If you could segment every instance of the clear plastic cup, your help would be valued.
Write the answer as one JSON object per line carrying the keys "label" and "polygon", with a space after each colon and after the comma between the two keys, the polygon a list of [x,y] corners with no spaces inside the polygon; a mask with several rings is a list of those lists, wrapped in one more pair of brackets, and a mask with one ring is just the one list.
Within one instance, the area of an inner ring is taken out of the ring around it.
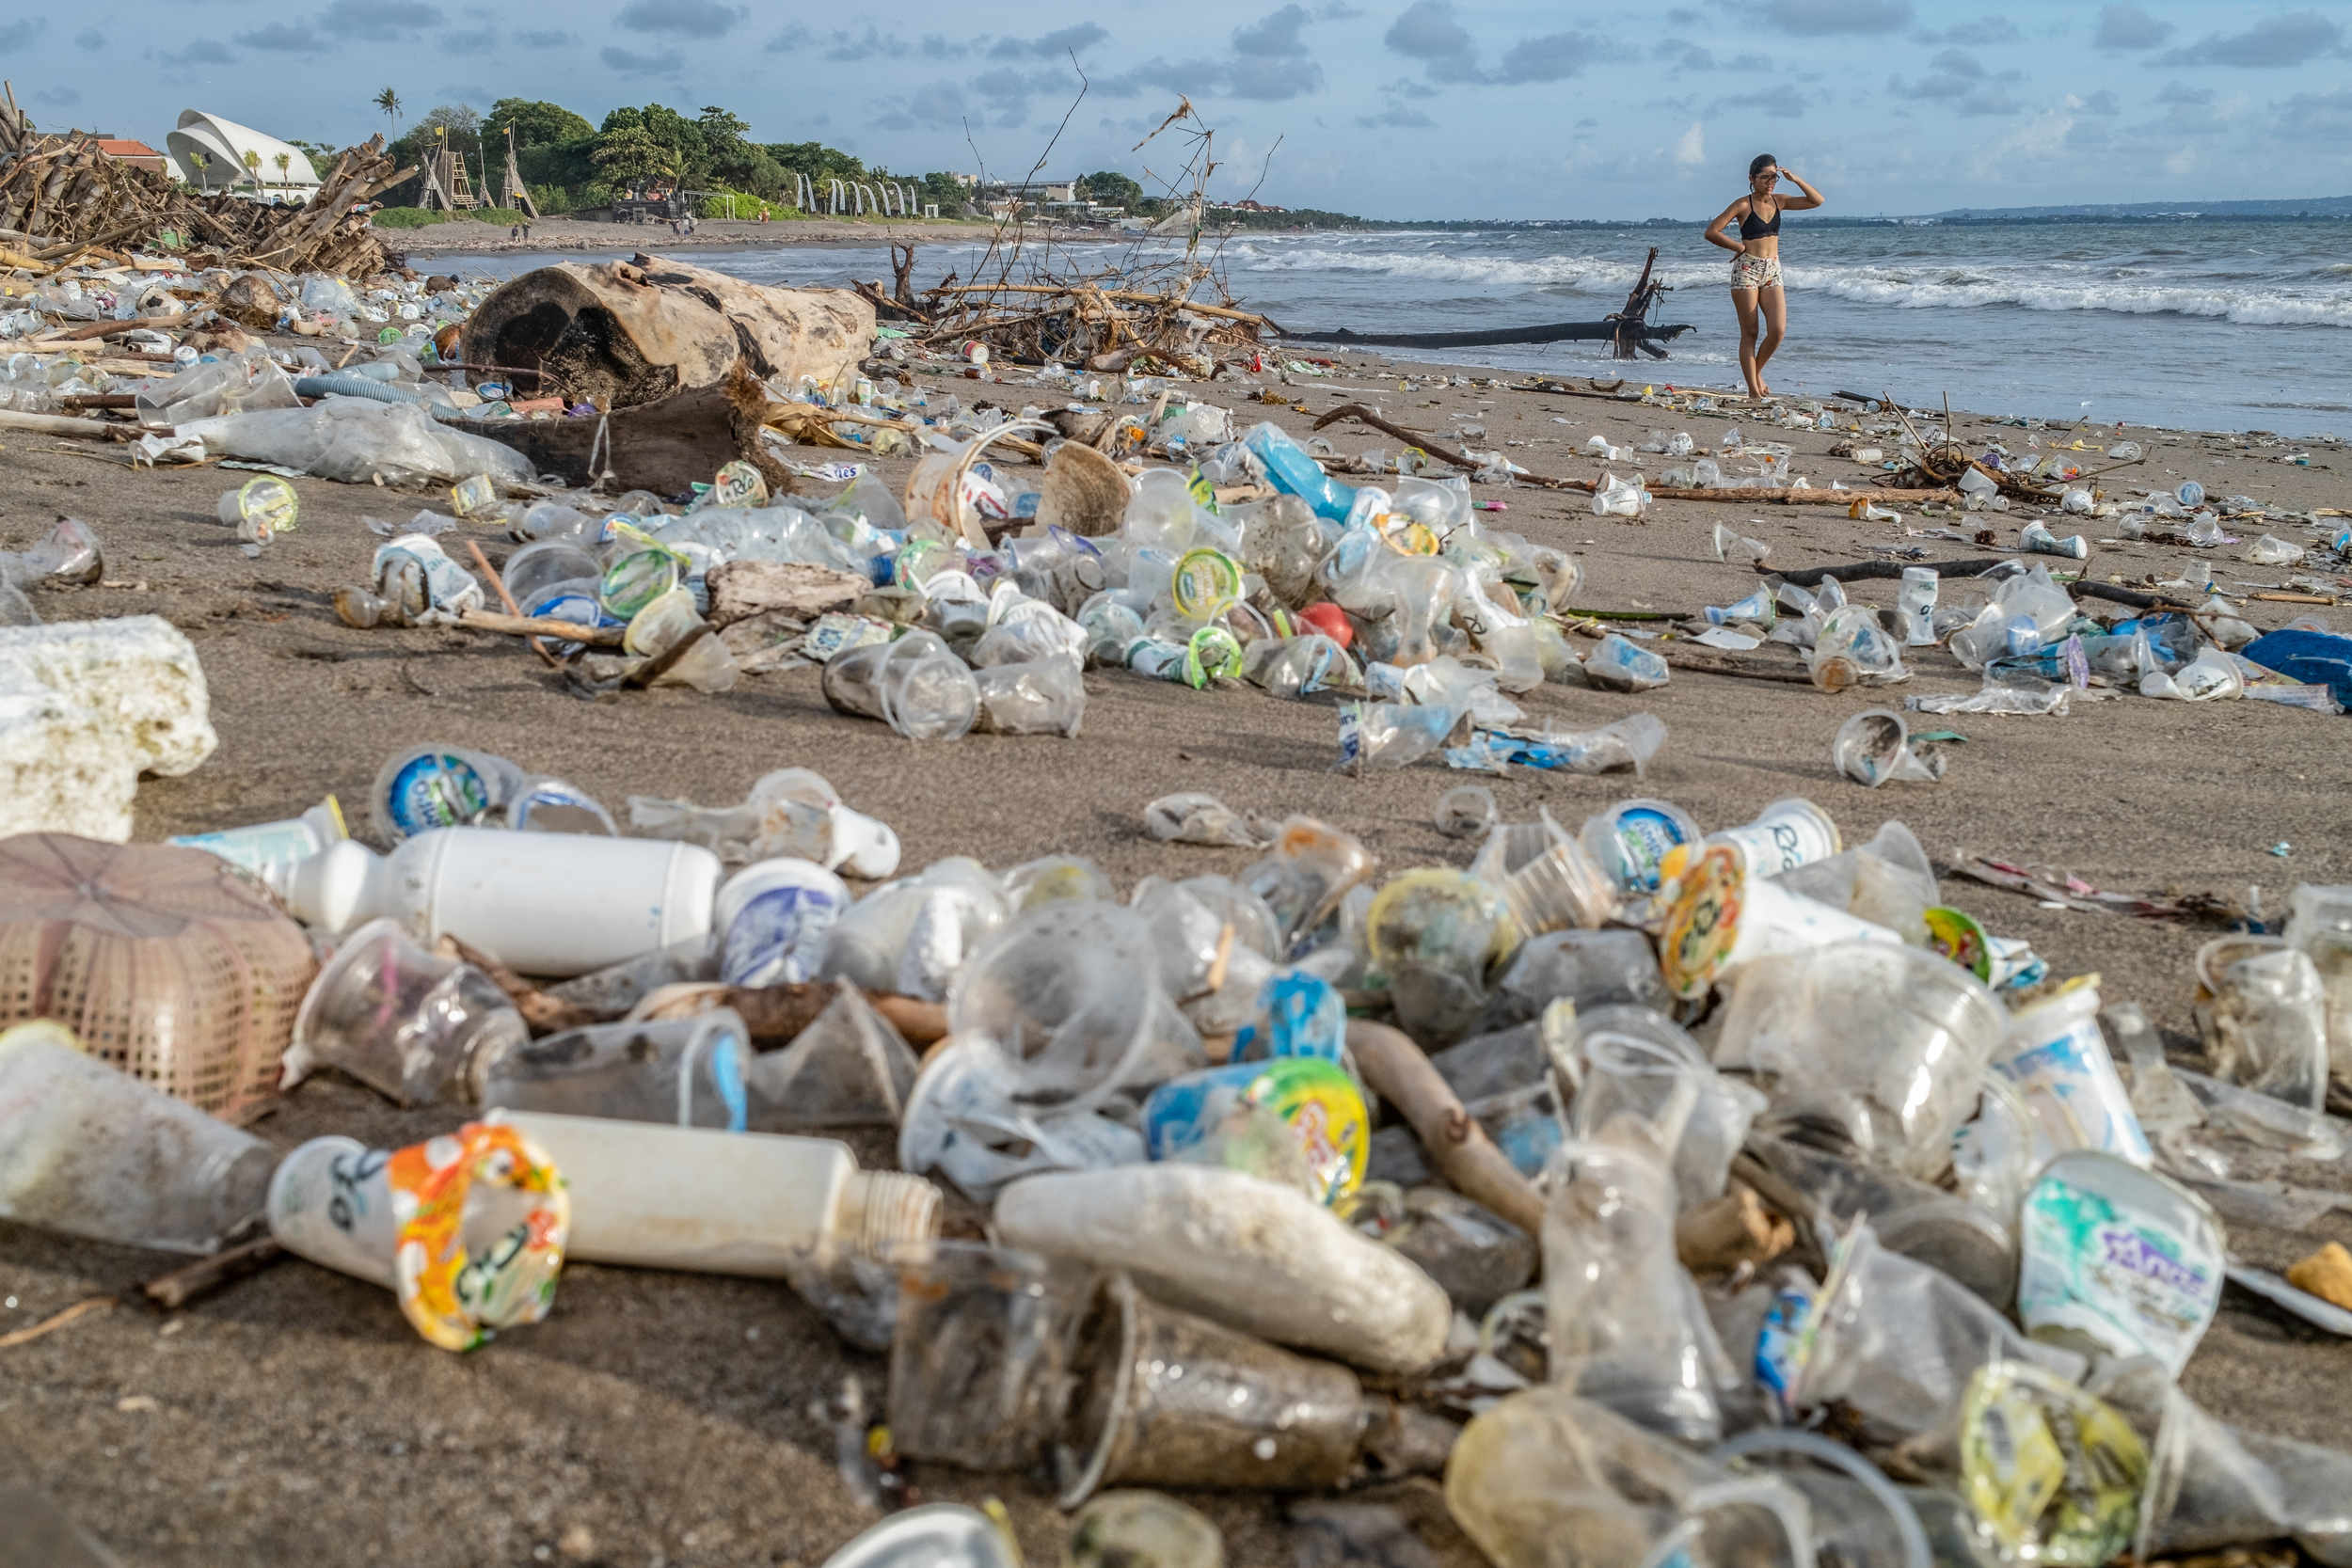
{"label": "clear plastic cup", "polygon": [[394,919],[372,920],[344,938],[304,999],[285,1057],[280,1087],[289,1087],[318,1068],[332,1067],[404,1104],[469,1100],[474,1094],[470,1069],[476,1062],[529,1040],[528,1028],[498,986],[473,965],[437,957],[414,943]]}
{"label": "clear plastic cup", "polygon": [[902,1243],[898,1250],[898,1306],[890,1356],[887,1417],[894,1447],[901,1453],[982,1471],[1023,1469],[1043,1457],[1060,1429],[1070,1354],[1086,1295],[1084,1275],[1034,1254],[973,1242],[937,1241]]}
{"label": "clear plastic cup", "polygon": [[0,1217],[89,1240],[192,1254],[209,1254],[262,1212],[274,1158],[262,1142],[85,1054],[70,1030],[42,1020],[0,1032]]}

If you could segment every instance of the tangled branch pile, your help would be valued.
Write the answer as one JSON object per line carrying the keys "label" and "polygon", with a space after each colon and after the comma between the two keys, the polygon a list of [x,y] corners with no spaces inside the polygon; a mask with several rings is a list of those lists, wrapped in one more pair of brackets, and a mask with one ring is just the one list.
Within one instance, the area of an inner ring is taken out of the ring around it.
{"label": "tangled branch pile", "polygon": [[1136,236],[1125,254],[1101,265],[1099,250],[1083,263],[1064,246],[1058,261],[1053,229],[1033,234],[1018,215],[1001,227],[967,283],[951,275],[919,294],[912,288],[913,246],[900,259],[895,245],[896,291],[885,296],[879,281],[857,287],[883,320],[914,324],[922,342],[952,352],[976,341],[1000,361],[1077,363],[1093,372],[1211,377],[1221,361],[1254,360],[1261,341],[1280,332],[1266,317],[1239,309],[1224,281],[1220,244],[1202,252],[1200,228],[1207,180],[1216,169],[1214,135],[1186,100],[1136,150],[1175,127],[1184,150],[1184,164],[1171,178],[1153,176],[1167,192],[1170,215]]}
{"label": "tangled branch pile", "polygon": [[0,93],[0,239],[58,246],[130,246],[172,243],[191,251],[217,251],[217,265],[263,265],[281,270],[365,277],[386,270],[386,256],[364,214],[350,211],[414,171],[395,169],[379,135],[343,153],[308,204],[273,206],[235,196],[190,196],[167,176],[106,156],[90,138],[36,134],[9,92]]}
{"label": "tangled branch pile", "polygon": [[928,340],[935,343],[983,342],[999,358],[1083,362],[1089,370],[1147,374],[1181,373],[1206,380],[1220,358],[1248,357],[1229,351],[1256,349],[1263,332],[1274,330],[1264,317],[1226,304],[1206,304],[1188,297],[1194,285],[1214,279],[1206,267],[1189,266],[1174,278],[1155,279],[1130,272],[1064,280],[1040,271],[1031,282],[939,286],[922,295]]}

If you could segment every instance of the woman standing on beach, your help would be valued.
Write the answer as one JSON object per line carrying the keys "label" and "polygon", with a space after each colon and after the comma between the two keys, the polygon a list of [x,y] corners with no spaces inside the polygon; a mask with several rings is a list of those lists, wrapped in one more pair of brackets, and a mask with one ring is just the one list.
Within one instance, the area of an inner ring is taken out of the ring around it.
{"label": "woman standing on beach", "polygon": [[[1786,304],[1778,250],[1781,214],[1822,207],[1826,198],[1799,177],[1781,169],[1772,154],[1761,154],[1751,163],[1751,191],[1729,205],[1704,231],[1708,242],[1735,253],[1730,280],[1731,295],[1740,323],[1741,369],[1751,395],[1759,399],[1770,393],[1762,371],[1785,338]],[[1776,196],[1774,186],[1784,176],[1804,193],[1802,198]],[[1736,217],[1740,223],[1740,240],[1736,243],[1724,234],[1725,226]],[[1759,314],[1766,333],[1759,343]]]}

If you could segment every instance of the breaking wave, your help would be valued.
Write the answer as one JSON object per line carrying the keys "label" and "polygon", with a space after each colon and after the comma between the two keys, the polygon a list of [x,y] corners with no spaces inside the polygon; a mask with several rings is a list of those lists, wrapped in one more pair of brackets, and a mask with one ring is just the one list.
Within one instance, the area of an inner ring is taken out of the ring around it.
{"label": "breaking wave", "polygon": [[2258,325],[2317,325],[2352,328],[2352,291],[2296,292],[2268,288],[2158,279],[2149,273],[2108,268],[2103,276],[2045,272],[2002,275],[1958,267],[1883,268],[1791,265],[1785,269],[1791,289],[1817,291],[1856,302],[1911,309],[1964,309],[2004,305],[2042,311],[2101,311],[2137,315],[2178,314]]}
{"label": "breaking wave", "polygon": [[1227,258],[1232,270],[1240,273],[1375,275],[1440,282],[1518,286],[1531,289],[1609,285],[1622,291],[1631,286],[1640,269],[1620,260],[1588,255],[1565,255],[1522,259],[1436,249],[1415,252],[1295,245],[1263,247],[1252,245],[1228,247]]}

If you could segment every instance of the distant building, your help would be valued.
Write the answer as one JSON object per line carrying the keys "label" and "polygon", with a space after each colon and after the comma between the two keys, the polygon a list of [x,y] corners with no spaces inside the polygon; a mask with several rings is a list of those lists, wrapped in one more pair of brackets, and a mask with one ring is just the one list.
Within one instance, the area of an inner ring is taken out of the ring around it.
{"label": "distant building", "polygon": [[306,201],[322,182],[306,155],[297,148],[253,129],[204,113],[189,109],[181,115],[177,128],[167,136],[167,148],[183,179],[207,191],[250,190],[257,193],[278,191]]}
{"label": "distant building", "polygon": [[1253,199],[1243,199],[1238,201],[1209,203],[1210,210],[1256,213],[1261,214],[1286,214],[1289,210],[1279,206],[1261,203]]}
{"label": "distant building", "polygon": [[101,133],[90,133],[90,139],[100,152],[108,157],[158,173],[167,172],[165,155],[141,141],[114,137]]}

